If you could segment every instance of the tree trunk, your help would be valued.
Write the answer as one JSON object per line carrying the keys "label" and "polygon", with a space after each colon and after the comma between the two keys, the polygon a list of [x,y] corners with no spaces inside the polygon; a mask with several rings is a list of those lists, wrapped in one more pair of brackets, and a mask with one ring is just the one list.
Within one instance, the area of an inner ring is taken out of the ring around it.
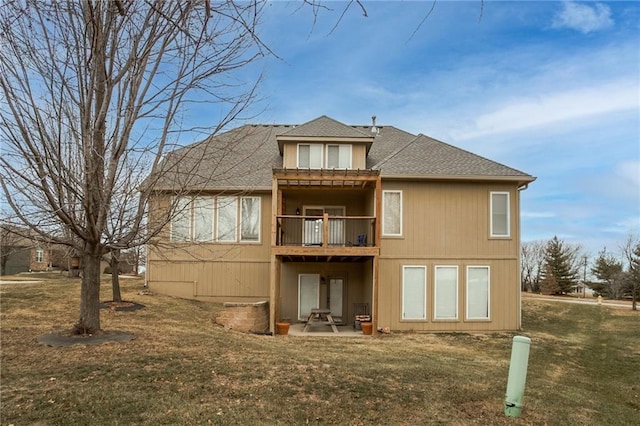
{"label": "tree trunk", "polygon": [[116,302],[121,302],[122,300],[119,282],[119,260],[120,250],[113,250],[111,254],[110,266],[111,270],[112,284],[112,290],[113,296],[112,300]]}
{"label": "tree trunk", "polygon": [[80,318],[74,329],[75,334],[94,334],[100,331],[100,263],[101,255],[97,248],[93,250],[87,250],[83,255],[83,272],[81,284],[80,305]]}

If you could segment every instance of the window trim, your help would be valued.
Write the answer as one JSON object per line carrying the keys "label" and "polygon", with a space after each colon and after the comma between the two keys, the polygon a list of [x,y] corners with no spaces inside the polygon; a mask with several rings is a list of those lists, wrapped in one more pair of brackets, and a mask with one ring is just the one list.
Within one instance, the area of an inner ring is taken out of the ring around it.
{"label": "window trim", "polygon": [[[491,279],[490,266],[486,265],[468,265],[466,268],[466,284],[465,307],[465,320],[472,321],[491,321]],[[485,269],[487,272],[486,294],[487,294],[487,317],[471,317],[469,314],[469,306],[470,308],[469,298],[470,294],[469,289],[470,280],[469,282],[469,273],[470,269]]]}
{"label": "window trim", "polygon": [[[433,319],[437,321],[459,321],[459,265],[436,265],[434,266],[433,289]],[[455,269],[455,300],[454,304],[455,308],[455,316],[451,317],[439,317],[438,314],[437,304],[438,298],[438,269]]]}
{"label": "window trim", "polygon": [[[382,190],[382,218],[381,235],[384,237],[403,237],[403,190]],[[395,193],[399,194],[399,210],[398,214],[399,224],[399,233],[387,233],[385,230],[386,209],[385,204],[385,195],[391,193]]]}
{"label": "window trim", "polygon": [[[402,265],[401,294],[401,299],[402,303],[401,308],[401,321],[427,321],[428,293],[428,286],[427,265]],[[410,268],[419,268],[423,270],[424,274],[423,292],[424,296],[423,305],[423,317],[405,317],[405,284],[406,270]]]}
{"label": "window trim", "polygon": [[[506,191],[490,191],[490,213],[489,217],[490,235],[491,238],[511,238],[511,207],[510,192]],[[494,195],[506,195],[506,234],[497,234],[494,230]]]}
{"label": "window trim", "polygon": [[44,251],[41,247],[37,247],[35,251],[35,262],[38,263],[43,263],[44,261]]}

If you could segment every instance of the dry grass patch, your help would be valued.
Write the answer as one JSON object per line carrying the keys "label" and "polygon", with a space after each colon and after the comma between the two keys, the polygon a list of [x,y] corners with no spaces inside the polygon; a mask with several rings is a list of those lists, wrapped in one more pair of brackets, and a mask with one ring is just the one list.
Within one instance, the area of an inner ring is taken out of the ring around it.
{"label": "dry grass patch", "polygon": [[[472,335],[464,334],[391,334],[372,339],[337,339],[329,337],[260,336],[227,331],[213,323],[212,319],[222,306],[155,295],[141,295],[142,280],[123,281],[123,298],[145,305],[145,309],[129,312],[102,310],[103,329],[134,333],[137,339],[126,343],[53,348],[35,343],[37,336],[70,328],[77,318],[78,281],[59,279],[40,285],[4,285],[0,287],[2,331],[1,424],[328,424],[351,425],[390,424],[625,424],[634,422],[639,414],[637,373],[639,365],[637,346],[638,315],[616,314],[623,311],[579,305],[571,306],[525,299],[524,333],[533,339],[523,416],[518,419],[505,419],[502,409],[513,333]],[[103,300],[110,299],[109,280],[105,277]]]}

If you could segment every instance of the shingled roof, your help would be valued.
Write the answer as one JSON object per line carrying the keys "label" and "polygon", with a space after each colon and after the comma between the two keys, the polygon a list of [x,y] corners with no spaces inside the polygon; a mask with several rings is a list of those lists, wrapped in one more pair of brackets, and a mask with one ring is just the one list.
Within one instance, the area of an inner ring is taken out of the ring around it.
{"label": "shingled roof", "polygon": [[530,176],[517,170],[424,135],[420,134],[411,141],[398,149],[371,168],[381,170],[382,177],[406,177],[410,176],[419,177],[500,177],[504,178],[513,177],[530,178]]}
{"label": "shingled roof", "polygon": [[371,138],[373,134],[363,132],[351,126],[349,126],[324,115],[301,125],[297,126],[281,134],[284,136],[309,137],[315,137],[319,136],[326,137],[338,138],[342,137],[347,138]]}
{"label": "shingled roof", "polygon": [[371,126],[348,126],[324,115],[299,126],[285,125],[245,125],[221,134],[209,137],[203,141],[172,152],[163,161],[161,174],[154,187],[159,190],[171,190],[188,188],[202,190],[270,190],[272,183],[272,170],[282,168],[282,156],[278,147],[278,136],[294,137],[361,138],[373,142],[367,158],[367,168],[380,171],[382,178],[439,179],[456,179],[509,180],[526,183],[536,179],[530,175],[424,135],[415,135],[391,126],[376,126],[377,132],[373,134]]}

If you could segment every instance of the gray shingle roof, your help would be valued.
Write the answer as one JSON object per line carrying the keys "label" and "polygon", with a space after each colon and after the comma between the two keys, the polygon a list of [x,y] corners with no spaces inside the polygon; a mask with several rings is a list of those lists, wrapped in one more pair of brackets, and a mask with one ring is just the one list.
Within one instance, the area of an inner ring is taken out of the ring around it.
{"label": "gray shingle roof", "polygon": [[525,173],[448,144],[420,134],[410,142],[399,148],[384,159],[372,167],[381,170],[381,176],[422,176],[426,177],[433,176],[455,176],[460,177],[467,176],[490,177],[528,177]]}
{"label": "gray shingle roof", "polygon": [[[165,190],[184,188],[207,190],[229,189],[233,190],[270,189],[272,184],[272,169],[282,167],[282,157],[279,153],[277,135],[308,137],[312,136],[337,137],[356,137],[371,138],[371,126],[349,126],[325,116],[323,116],[297,127],[282,125],[245,125],[221,134],[209,137],[203,141],[172,152],[165,159],[161,165],[162,171],[154,188]],[[421,134],[417,136],[391,126],[377,126],[379,130],[367,157],[367,168],[380,170],[382,178],[420,177],[457,178],[469,177],[507,179],[528,182],[535,178],[525,173]]]}
{"label": "gray shingle roof", "polygon": [[311,137],[315,136],[334,137],[353,137],[360,138],[364,137],[368,138],[372,137],[371,133],[365,133],[351,126],[346,125],[324,115],[315,119],[286,131],[281,135],[286,136]]}

